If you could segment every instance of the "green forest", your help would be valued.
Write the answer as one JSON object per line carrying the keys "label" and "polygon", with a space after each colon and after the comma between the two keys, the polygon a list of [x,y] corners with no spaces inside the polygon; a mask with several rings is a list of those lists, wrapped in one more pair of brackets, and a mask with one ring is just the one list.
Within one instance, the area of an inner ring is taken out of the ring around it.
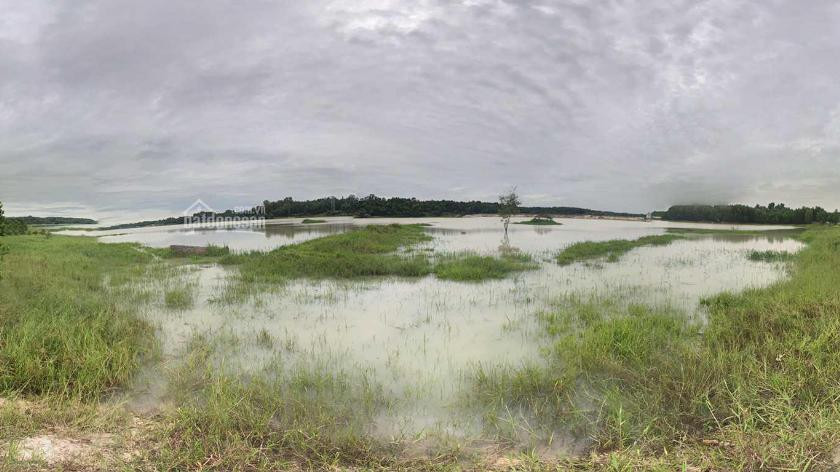
{"label": "green forest", "polygon": [[[291,217],[321,215],[346,215],[360,217],[422,217],[459,216],[475,214],[497,214],[499,209],[499,202],[437,200],[421,200],[414,198],[398,197],[386,198],[372,195],[360,198],[353,195],[345,197],[328,197],[312,200],[297,201],[290,197],[275,201],[264,201],[263,205],[267,217]],[[642,216],[636,214],[601,211],[572,207],[519,207],[518,212],[526,214],[537,214],[542,213],[572,215],[630,216]]]}
{"label": "green forest", "polygon": [[98,221],[87,218],[65,217],[54,216],[38,217],[29,215],[20,217],[8,218],[11,219],[17,220],[27,225],[51,225],[84,224],[96,224]]}
{"label": "green forest", "polygon": [[19,218],[5,218],[2,203],[0,201],[0,236],[26,234],[28,230],[27,224]]}
{"label": "green forest", "polygon": [[[261,211],[267,218],[329,216],[378,217],[428,217],[459,216],[481,214],[498,214],[499,202],[437,200],[421,200],[414,198],[397,197],[387,198],[371,195],[361,198],[351,195],[346,197],[327,197],[311,200],[295,200],[290,197],[275,201],[264,200],[262,209],[252,208],[250,212],[238,213],[231,210],[214,214],[217,217],[258,215]],[[544,214],[641,217],[641,214],[603,211],[572,207],[519,207],[518,212],[522,214]],[[181,224],[185,223],[185,217],[173,217],[111,226],[103,229],[119,229],[136,227]],[[193,216],[202,217],[201,213]]]}
{"label": "green forest", "polygon": [[840,223],[840,213],[836,210],[831,213],[818,206],[812,207],[791,208],[782,204],[771,203],[766,206],[757,205],[753,207],[739,204],[731,205],[679,205],[671,206],[666,212],[658,212],[654,215],[665,220],[728,223],[783,224]]}

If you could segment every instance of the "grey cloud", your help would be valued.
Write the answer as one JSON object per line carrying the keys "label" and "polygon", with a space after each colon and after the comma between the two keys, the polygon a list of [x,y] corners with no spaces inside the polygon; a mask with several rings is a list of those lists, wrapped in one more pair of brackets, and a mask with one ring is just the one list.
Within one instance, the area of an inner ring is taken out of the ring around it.
{"label": "grey cloud", "polygon": [[493,199],[499,190],[516,183],[532,204],[557,204],[640,211],[686,202],[771,201],[840,207],[840,90],[837,86],[840,8],[830,0],[810,2],[807,9],[794,2],[746,0],[589,2],[550,0],[316,0],[296,2],[205,0],[200,4],[168,1],[88,0],[65,2],[0,0],[4,14],[0,22],[0,200],[16,211],[90,211],[103,216],[177,213],[198,196],[218,207],[245,205],[289,195],[301,198],[350,193]]}

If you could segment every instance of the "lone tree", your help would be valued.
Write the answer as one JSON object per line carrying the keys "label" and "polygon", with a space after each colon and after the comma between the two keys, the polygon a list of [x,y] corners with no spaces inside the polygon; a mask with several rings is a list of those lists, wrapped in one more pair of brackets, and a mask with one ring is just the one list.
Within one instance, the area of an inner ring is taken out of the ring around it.
{"label": "lone tree", "polygon": [[2,204],[2,202],[0,202],[0,236],[3,236],[5,233],[5,219]]}
{"label": "lone tree", "polygon": [[502,220],[504,226],[505,238],[507,238],[510,221],[511,217],[517,212],[519,203],[521,203],[519,197],[516,193],[516,187],[514,186],[506,193],[499,196],[499,206],[498,213]]}

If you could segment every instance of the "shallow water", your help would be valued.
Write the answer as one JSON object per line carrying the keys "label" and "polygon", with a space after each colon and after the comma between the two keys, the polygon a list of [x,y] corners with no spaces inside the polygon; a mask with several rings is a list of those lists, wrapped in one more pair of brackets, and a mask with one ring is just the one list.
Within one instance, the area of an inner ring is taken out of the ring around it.
{"label": "shallow water", "polygon": [[[459,236],[440,238],[441,250],[471,250],[488,253],[495,252],[502,238],[502,228],[499,217],[426,218],[375,218],[357,219],[349,217],[324,218],[326,223],[302,224],[300,218],[266,220],[264,224],[251,226],[221,227],[206,225],[188,227],[179,225],[137,228],[109,231],[64,231],[60,234],[98,236],[102,242],[134,242],[153,247],[167,247],[171,245],[225,245],[235,251],[266,250],[315,238],[346,231],[363,225],[396,223],[405,224],[419,223],[429,225],[428,231],[437,236]],[[613,239],[634,239],[645,235],[662,234],[667,228],[760,229],[765,230],[790,228],[782,226],[721,225],[654,221],[565,218],[557,218],[563,225],[553,226],[510,225],[510,237],[513,244],[526,252],[534,252],[559,249],[569,244],[583,240],[597,241]],[[528,218],[520,217],[512,221],[523,221]]]}
{"label": "shallow water", "polygon": [[[232,304],[214,302],[235,272],[211,264],[182,275],[196,286],[196,305],[185,311],[168,310],[160,301],[149,306],[146,315],[159,326],[166,356],[176,359],[189,339],[196,333],[224,334],[240,341],[229,355],[239,359],[241,368],[255,373],[278,355],[288,365],[318,361],[344,370],[360,372],[382,385],[394,404],[372,425],[373,433],[388,437],[430,433],[453,434],[460,437],[481,436],[481,422],[455,408],[460,390],[468,387],[464,374],[479,365],[516,365],[539,359],[542,341],[534,314],[571,295],[585,297],[599,294],[650,304],[666,304],[680,308],[689,316],[700,316],[699,299],[723,291],[767,286],[785,276],[785,265],[749,261],[747,256],[750,250],[799,250],[801,243],[777,234],[766,236],[718,236],[676,241],[668,246],[637,248],[613,263],[595,262],[558,266],[550,256],[572,242],[584,240],[629,239],[663,232],[670,224],[604,220],[562,220],[564,226],[544,227],[511,225],[510,243],[540,260],[540,268],[500,280],[475,283],[444,281],[431,276],[417,279],[384,278],[355,281],[293,281],[250,302]],[[176,230],[138,232],[109,238],[131,237],[146,243],[198,243],[196,238],[215,237],[213,242],[241,250],[270,247],[349,229],[347,220],[318,225],[284,225],[282,230],[239,232],[213,230],[186,235]],[[498,218],[416,219],[433,225],[428,231],[436,238],[427,246],[436,251],[473,250],[489,254],[497,251],[503,235]],[[363,224],[387,223],[392,220],[366,219]],[[258,342],[267,334],[272,342]]]}

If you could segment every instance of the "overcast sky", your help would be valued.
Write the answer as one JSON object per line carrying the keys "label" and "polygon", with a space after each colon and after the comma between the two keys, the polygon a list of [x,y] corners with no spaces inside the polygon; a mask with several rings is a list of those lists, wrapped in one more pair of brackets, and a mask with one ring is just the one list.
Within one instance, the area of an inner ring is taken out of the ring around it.
{"label": "overcast sky", "polygon": [[676,203],[779,202],[840,207],[840,1],[740,1],[364,0],[202,1],[144,0],[0,0],[0,197],[10,214],[56,214],[125,219],[178,214],[198,197],[218,209],[292,196],[298,199],[346,194],[492,200],[508,186],[517,185],[526,204],[583,206],[602,209],[644,211]]}

